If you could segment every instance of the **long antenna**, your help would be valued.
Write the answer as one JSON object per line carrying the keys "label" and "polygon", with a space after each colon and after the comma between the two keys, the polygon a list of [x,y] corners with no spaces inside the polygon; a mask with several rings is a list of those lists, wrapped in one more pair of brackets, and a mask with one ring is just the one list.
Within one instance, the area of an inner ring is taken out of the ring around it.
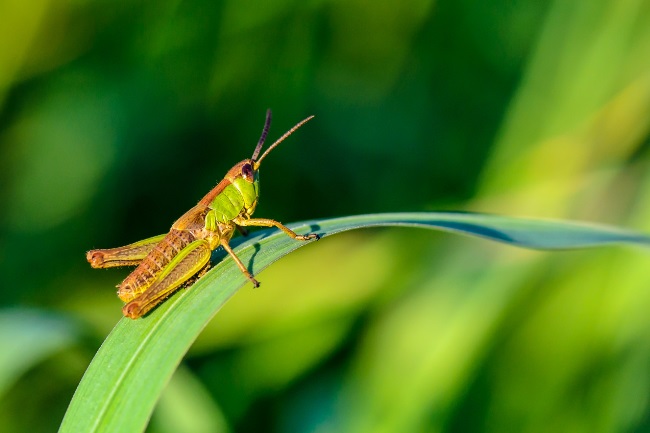
{"label": "long antenna", "polygon": [[[255,158],[257,155],[258,151],[257,147],[253,157],[254,165],[254,169],[257,170],[260,165],[262,161],[270,152],[272,150],[299,128],[314,117],[314,114],[301,121],[294,126],[284,134],[277,140],[263,153],[261,157],[257,161]],[[265,134],[262,135],[265,136]]]}
{"label": "long antenna", "polygon": [[255,161],[265,141],[269,131],[271,123],[272,117],[272,113],[270,109],[267,109],[266,116],[265,124],[263,129],[262,134],[254,151],[253,155],[251,159]]}

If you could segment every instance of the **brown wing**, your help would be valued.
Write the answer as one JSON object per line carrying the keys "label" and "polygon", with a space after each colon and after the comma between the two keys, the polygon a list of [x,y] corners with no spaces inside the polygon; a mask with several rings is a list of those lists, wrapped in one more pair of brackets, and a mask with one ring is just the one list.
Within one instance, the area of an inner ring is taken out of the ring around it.
{"label": "brown wing", "polygon": [[203,204],[199,203],[185,213],[172,225],[172,229],[187,231],[194,231],[203,229],[205,222],[205,215],[209,212],[210,208]]}

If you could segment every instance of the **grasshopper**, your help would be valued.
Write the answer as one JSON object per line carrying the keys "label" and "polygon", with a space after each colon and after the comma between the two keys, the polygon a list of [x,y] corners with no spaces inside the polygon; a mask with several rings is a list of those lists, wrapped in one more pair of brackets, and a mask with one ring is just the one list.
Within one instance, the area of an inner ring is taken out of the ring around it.
{"label": "grasshopper", "polygon": [[194,206],[175,222],[168,233],[150,238],[118,248],[90,250],[86,257],[92,268],[105,268],[121,266],[138,266],[118,287],[117,295],[125,304],[122,311],[124,316],[134,319],[141,317],[162,302],[172,293],[183,285],[189,285],[206,272],[210,266],[211,252],[221,245],[230,256],[254,287],[259,287],[259,283],[230,247],[229,242],[236,228],[246,235],[246,226],[277,227],[293,239],[304,241],[320,238],[317,234],[299,235],[281,223],[271,219],[251,217],[258,203],[259,193],[259,167],[266,156],[285,139],[313,117],[308,117],[297,124],[283,135],[258,158],[267,136],[271,122],[271,111],[268,109],[262,134],[251,158],[243,160],[232,167],[221,181]]}

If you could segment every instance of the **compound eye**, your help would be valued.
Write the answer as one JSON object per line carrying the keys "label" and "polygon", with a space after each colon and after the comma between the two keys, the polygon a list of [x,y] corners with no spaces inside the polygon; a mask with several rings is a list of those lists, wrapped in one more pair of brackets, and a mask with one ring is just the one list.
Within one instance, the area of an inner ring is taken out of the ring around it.
{"label": "compound eye", "polygon": [[245,163],[242,167],[241,173],[242,173],[243,178],[251,182],[253,181],[254,177],[253,168],[251,164],[249,163]]}

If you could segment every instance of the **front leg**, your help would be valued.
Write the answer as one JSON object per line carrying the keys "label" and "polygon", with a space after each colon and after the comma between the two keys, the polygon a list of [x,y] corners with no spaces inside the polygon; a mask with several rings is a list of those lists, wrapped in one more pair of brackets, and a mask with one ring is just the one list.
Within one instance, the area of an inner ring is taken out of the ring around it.
{"label": "front leg", "polygon": [[305,235],[299,235],[281,223],[277,221],[271,219],[257,218],[246,219],[241,217],[237,217],[232,221],[236,224],[240,226],[251,226],[270,227],[274,227],[278,228],[294,239],[304,241],[314,239],[318,240],[320,238],[318,234],[313,233]]}
{"label": "front leg", "polygon": [[231,256],[239,268],[242,273],[249,279],[256,289],[260,286],[260,283],[256,280],[236,254],[234,252],[230,246],[228,240],[225,238],[221,239],[221,244],[229,255]]}

